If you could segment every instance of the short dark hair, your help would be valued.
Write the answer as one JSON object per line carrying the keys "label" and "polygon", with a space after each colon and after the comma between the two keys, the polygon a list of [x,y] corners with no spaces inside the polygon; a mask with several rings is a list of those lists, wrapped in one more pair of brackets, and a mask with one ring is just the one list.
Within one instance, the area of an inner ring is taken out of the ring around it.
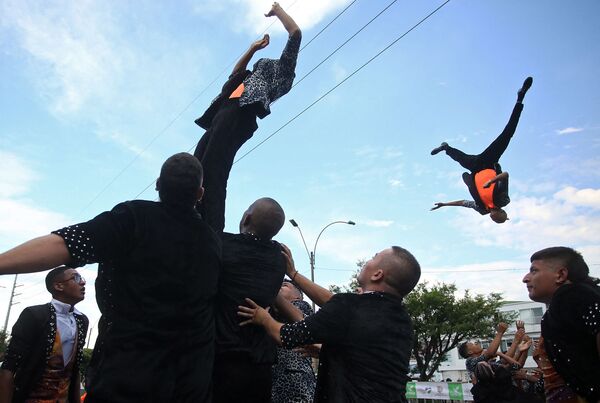
{"label": "short dark hair", "polygon": [[156,187],[159,193],[160,200],[166,204],[182,208],[193,207],[197,201],[198,190],[201,188],[203,180],[203,169],[201,164],[197,158],[190,154],[181,152],[170,157],[163,163]]}
{"label": "short dark hair", "polygon": [[58,278],[63,275],[66,270],[71,269],[70,267],[65,266],[61,266],[51,270],[47,275],[45,279],[45,284],[48,291],[53,295],[54,295],[56,291],[54,288],[54,283],[57,282],[57,278]]}
{"label": "short dark hair", "polygon": [[574,283],[586,283],[597,284],[598,280],[589,276],[589,268],[580,253],[573,249],[568,247],[559,246],[557,247],[549,247],[536,252],[531,256],[530,261],[539,260],[554,260],[558,261],[568,269],[568,280]]}
{"label": "short dark hair", "polygon": [[421,271],[420,265],[414,256],[407,250],[398,246],[392,246],[393,255],[396,261],[391,263],[393,266],[392,270],[389,270],[385,278],[386,283],[397,291],[401,296],[405,296],[412,291],[420,279]]}
{"label": "short dark hair", "polygon": [[468,348],[468,342],[462,342],[458,347],[458,352],[461,357],[465,359],[466,359],[469,357]]}
{"label": "short dark hair", "polygon": [[253,203],[249,209],[251,214],[251,227],[255,234],[262,239],[267,240],[271,239],[278,233],[285,223],[285,214],[280,204],[275,200],[269,197],[265,197],[257,200]]}

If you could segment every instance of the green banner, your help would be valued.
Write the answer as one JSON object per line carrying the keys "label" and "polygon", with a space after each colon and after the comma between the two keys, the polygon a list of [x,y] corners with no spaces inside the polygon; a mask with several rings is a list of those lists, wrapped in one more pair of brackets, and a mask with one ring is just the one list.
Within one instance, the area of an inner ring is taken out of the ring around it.
{"label": "green banner", "polygon": [[448,387],[449,397],[452,400],[464,400],[463,392],[463,388],[461,383],[448,383]]}
{"label": "green banner", "polygon": [[416,399],[417,397],[416,387],[416,383],[414,382],[408,382],[406,385],[406,397]]}

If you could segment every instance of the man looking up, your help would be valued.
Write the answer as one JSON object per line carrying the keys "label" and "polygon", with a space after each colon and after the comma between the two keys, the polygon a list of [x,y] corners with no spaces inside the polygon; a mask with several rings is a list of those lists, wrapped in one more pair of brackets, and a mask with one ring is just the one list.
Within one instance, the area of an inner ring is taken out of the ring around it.
{"label": "man looking up", "polygon": [[0,372],[0,403],[31,401],[47,401],[80,403],[80,377],[79,372],[88,324],[88,318],[73,307],[84,298],[86,282],[76,270],[65,266],[61,266],[50,271],[46,277],[46,287],[52,296],[51,303],[26,307],[13,327],[10,342]]}
{"label": "man looking up", "polygon": [[220,244],[217,236],[195,211],[195,205],[203,194],[201,165],[195,157],[186,153],[178,153],[167,159],[163,165],[156,186],[159,193],[160,202],[137,200],[124,202],[86,222],[64,228],[21,245],[0,255],[0,274],[41,271],[62,264],[79,266],[99,261],[96,289],[97,302],[102,315],[98,326],[99,332],[89,369],[92,374],[85,402],[209,402],[214,348],[214,325],[213,300],[216,293],[220,256]]}
{"label": "man looking up", "polygon": [[495,336],[487,349],[483,349],[479,343],[465,342],[459,345],[458,350],[459,355],[466,360],[465,364],[469,376],[472,381],[475,368],[479,362],[486,361],[495,357],[502,341],[502,338],[508,327],[507,323],[501,322],[497,326]]}
{"label": "man looking up", "polygon": [[530,299],[547,304],[547,309],[541,321],[541,337],[534,355],[544,374],[544,387],[548,401],[575,401],[579,398],[585,398],[589,402],[596,402],[600,400],[600,288],[597,280],[589,276],[589,268],[580,253],[568,247],[551,247],[535,252],[531,257],[531,268],[522,280],[526,284]]}
{"label": "man looking up", "polygon": [[[406,402],[405,392],[410,354],[413,338],[412,323],[401,300],[416,286],[420,276],[420,267],[413,255],[403,248],[394,246],[380,252],[364,265],[358,276],[358,281],[363,290],[362,294],[340,293],[330,298],[318,312],[301,321],[291,324],[283,324],[273,319],[267,311],[251,300],[247,300],[248,306],[240,306],[238,314],[246,319],[241,325],[253,324],[262,326],[277,343],[287,348],[316,343],[322,343],[315,402],[352,402],[357,401],[380,402]],[[295,272],[291,255],[288,255],[288,271]]]}

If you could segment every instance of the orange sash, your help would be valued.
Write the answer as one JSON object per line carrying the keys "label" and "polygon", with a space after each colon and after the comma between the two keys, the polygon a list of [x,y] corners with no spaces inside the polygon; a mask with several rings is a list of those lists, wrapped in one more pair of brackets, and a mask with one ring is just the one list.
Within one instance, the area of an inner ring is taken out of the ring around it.
{"label": "orange sash", "polygon": [[231,94],[229,98],[232,99],[236,98],[240,98],[245,88],[243,81]]}
{"label": "orange sash", "polygon": [[482,186],[488,181],[496,177],[496,171],[493,169],[485,169],[476,173],[475,174],[474,179],[477,190],[482,202],[487,209],[491,209],[495,208],[493,197],[493,193],[497,183],[492,183],[491,187],[485,188]]}

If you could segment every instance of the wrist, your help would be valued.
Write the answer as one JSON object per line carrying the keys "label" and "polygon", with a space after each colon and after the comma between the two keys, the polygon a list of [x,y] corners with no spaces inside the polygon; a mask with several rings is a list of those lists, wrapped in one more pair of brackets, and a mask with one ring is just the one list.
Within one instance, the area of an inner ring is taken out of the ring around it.
{"label": "wrist", "polygon": [[294,271],[290,278],[291,278],[292,283],[293,282],[295,281],[295,277],[297,276],[298,272],[299,271],[295,270]]}

